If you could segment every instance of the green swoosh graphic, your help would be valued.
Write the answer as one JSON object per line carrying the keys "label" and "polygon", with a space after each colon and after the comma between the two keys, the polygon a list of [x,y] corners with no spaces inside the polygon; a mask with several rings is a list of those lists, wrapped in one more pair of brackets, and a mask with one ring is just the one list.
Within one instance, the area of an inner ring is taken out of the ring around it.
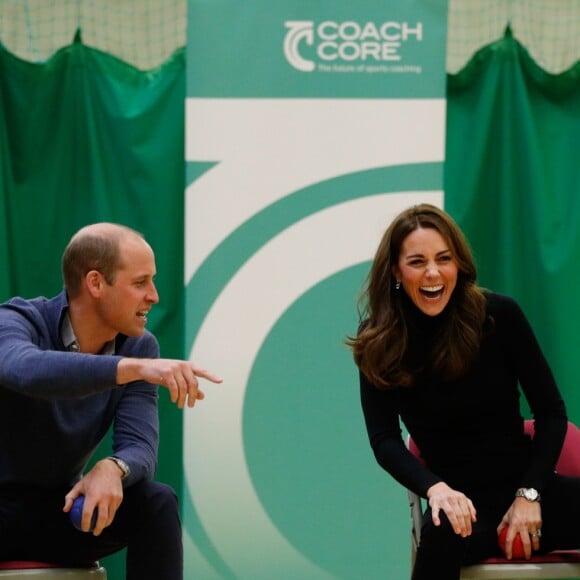
{"label": "green swoosh graphic", "polygon": [[441,190],[443,167],[441,161],[379,168],[338,176],[312,185],[292,193],[263,209],[233,231],[207,258],[195,273],[186,288],[186,321],[185,337],[188,352],[193,343],[205,316],[223,288],[231,278],[250,257],[271,238],[296,222],[316,212],[336,204],[364,197],[392,192],[432,190]]}
{"label": "green swoosh graphic", "polygon": [[[244,264],[250,258],[273,237],[296,222],[323,209],[345,202],[369,196],[395,192],[441,190],[443,171],[443,162],[433,162],[385,167],[361,171],[319,182],[290,194],[260,211],[238,227],[215,248],[195,273],[186,287],[186,338],[187,352],[191,348],[206,315],[226,284]],[[184,520],[187,524],[187,530],[198,549],[223,579],[236,579],[236,574],[221,557],[212,540],[207,534],[194,504],[190,491],[186,485],[183,492]],[[191,167],[188,175],[198,177],[214,164],[199,164],[197,168]]]}

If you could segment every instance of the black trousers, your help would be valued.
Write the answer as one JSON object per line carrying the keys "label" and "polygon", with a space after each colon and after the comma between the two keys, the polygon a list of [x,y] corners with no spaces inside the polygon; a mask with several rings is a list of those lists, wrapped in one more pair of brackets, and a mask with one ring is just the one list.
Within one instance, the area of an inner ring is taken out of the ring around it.
{"label": "black trousers", "polygon": [[[445,515],[441,514],[441,525],[436,527],[432,522],[430,508],[426,511],[421,532],[421,539],[411,580],[424,580],[436,578],[443,580],[459,580],[461,566],[477,563],[486,558],[504,556],[498,545],[496,529],[513,500],[513,487],[507,492],[503,490],[496,490],[495,494],[488,489],[478,498],[470,497],[474,502],[477,513],[477,521],[473,526],[472,535],[465,539],[455,534]],[[580,478],[554,475],[542,494],[542,536],[540,542],[540,552],[546,552],[556,549],[580,549],[580,528],[578,524],[580,517]]]}
{"label": "black trousers", "polygon": [[68,566],[82,565],[102,558],[127,547],[127,580],[183,580],[183,549],[178,502],[175,492],[168,486],[157,482],[143,481],[124,490],[124,497],[112,524],[97,537],[77,530],[70,522],[69,515],[62,512],[66,490],[10,489],[0,489],[0,560],[34,560],[52,562]]}

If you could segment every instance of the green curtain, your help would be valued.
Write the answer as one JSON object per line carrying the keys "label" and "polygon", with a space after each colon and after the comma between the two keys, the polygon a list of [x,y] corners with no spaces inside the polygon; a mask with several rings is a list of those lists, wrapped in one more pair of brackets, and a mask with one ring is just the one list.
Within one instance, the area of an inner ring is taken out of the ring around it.
{"label": "green curtain", "polygon": [[549,74],[536,64],[523,46],[514,39],[508,27],[504,38],[480,50],[462,71],[448,77],[448,112],[445,178],[446,208],[464,229],[471,243],[479,267],[480,283],[484,286],[516,297],[530,319],[566,399],[570,417],[580,423],[580,366],[577,353],[580,323],[580,146],[580,62],[560,75]]}
{"label": "green curtain", "polygon": [[[184,356],[183,244],[185,51],[177,51],[169,61],[155,71],[141,72],[113,57],[83,45],[79,37],[42,65],[21,61],[0,46],[0,228],[0,301],[16,294],[24,296],[51,295],[61,290],[60,255],[71,234],[85,224],[104,220],[124,223],[143,232],[156,251],[161,302],[152,312],[149,327],[159,338],[163,356]],[[465,230],[476,254],[482,285],[518,298],[531,320],[568,401],[571,418],[580,423],[580,367],[576,361],[576,328],[580,326],[580,300],[576,293],[580,255],[580,171],[578,137],[580,133],[580,64],[560,75],[546,74],[507,30],[504,38],[478,52],[462,72],[448,78],[447,158],[445,172],[446,207]],[[160,409],[162,434],[158,478],[173,485],[180,494],[182,485],[181,411],[176,410],[162,391]],[[124,579],[122,555],[105,560],[110,580]]]}
{"label": "green curtain", "polygon": [[[73,233],[85,224],[101,221],[120,222],[141,231],[155,249],[158,274],[156,280],[161,301],[152,311],[148,327],[158,336],[162,354],[167,357],[183,357],[184,342],[183,313],[183,227],[185,54],[182,49],[156,71],[142,72],[108,55],[84,46],[78,37],[72,45],[61,50],[46,63],[34,64],[20,60],[0,47],[0,228],[0,301],[16,294],[27,297],[56,294],[61,288],[60,261],[63,249]],[[161,441],[158,479],[170,483],[180,494],[182,485],[182,412],[170,403],[168,393],[163,390],[160,394]],[[124,553],[104,560],[110,580],[124,579]],[[101,455],[109,453],[109,440],[103,444]]]}

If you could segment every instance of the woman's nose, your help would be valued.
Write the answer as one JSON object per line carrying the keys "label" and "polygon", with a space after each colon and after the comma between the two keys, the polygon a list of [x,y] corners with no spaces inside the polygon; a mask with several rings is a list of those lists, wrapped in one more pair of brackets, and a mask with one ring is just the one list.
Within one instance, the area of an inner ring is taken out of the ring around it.
{"label": "woman's nose", "polygon": [[439,272],[438,271],[437,265],[434,263],[430,264],[428,264],[426,270],[426,275],[429,276],[437,276]]}

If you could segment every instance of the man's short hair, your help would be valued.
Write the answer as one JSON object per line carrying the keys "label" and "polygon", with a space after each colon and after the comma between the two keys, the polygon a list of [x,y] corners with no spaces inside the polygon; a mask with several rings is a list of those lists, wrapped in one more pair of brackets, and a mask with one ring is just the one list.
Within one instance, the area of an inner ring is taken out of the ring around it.
{"label": "man's short hair", "polygon": [[83,279],[89,271],[95,270],[101,273],[109,285],[114,283],[117,271],[122,268],[120,246],[122,240],[128,237],[136,237],[144,239],[142,234],[126,226],[109,223],[100,223],[85,227],[80,230],[72,237],[63,254],[62,263],[62,272],[65,289],[70,298],[79,294]]}

